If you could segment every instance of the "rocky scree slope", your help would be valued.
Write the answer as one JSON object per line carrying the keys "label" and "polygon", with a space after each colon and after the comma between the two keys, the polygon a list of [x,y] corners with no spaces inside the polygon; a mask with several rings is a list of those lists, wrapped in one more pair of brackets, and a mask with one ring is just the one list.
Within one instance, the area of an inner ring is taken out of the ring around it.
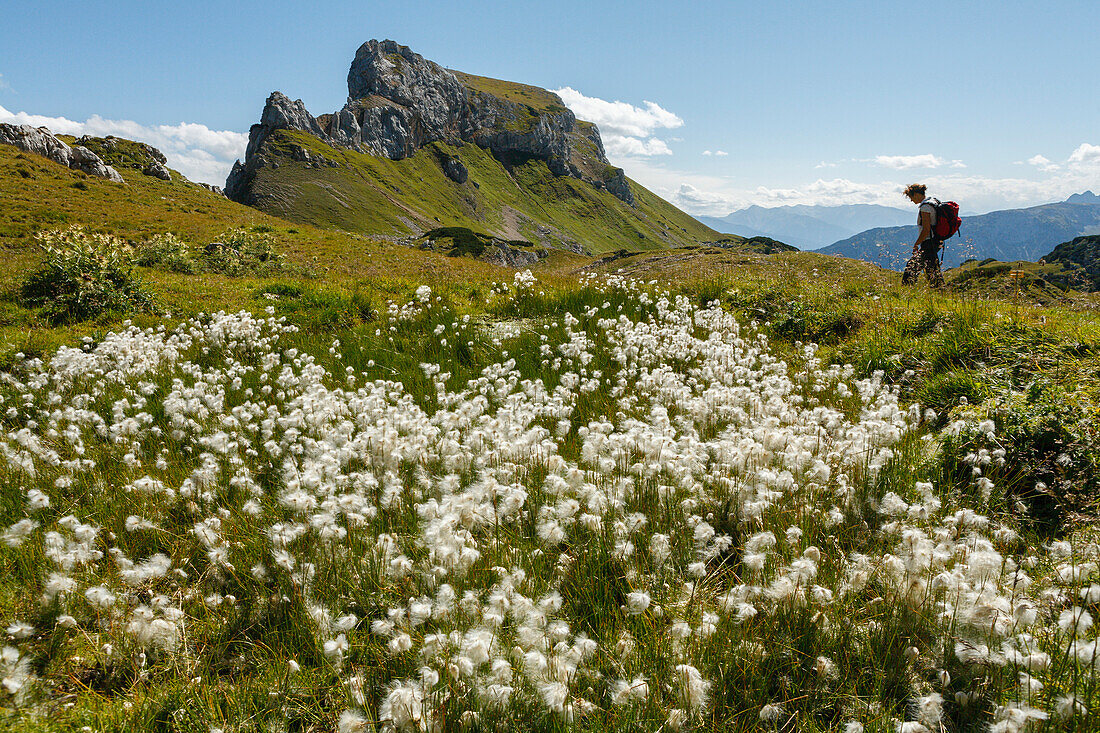
{"label": "rocky scree slope", "polygon": [[511,241],[526,240],[540,246],[594,252],[675,247],[720,239],[720,235],[625,177],[622,170],[608,163],[597,126],[575,118],[558,96],[541,88],[450,71],[391,41],[370,41],[359,48],[348,75],[349,102],[336,113],[314,117],[303,104],[275,91],[268,99],[258,124],[252,127],[244,160],[237,163],[226,182],[227,197],[290,220],[361,233],[415,238],[438,227],[459,226]]}

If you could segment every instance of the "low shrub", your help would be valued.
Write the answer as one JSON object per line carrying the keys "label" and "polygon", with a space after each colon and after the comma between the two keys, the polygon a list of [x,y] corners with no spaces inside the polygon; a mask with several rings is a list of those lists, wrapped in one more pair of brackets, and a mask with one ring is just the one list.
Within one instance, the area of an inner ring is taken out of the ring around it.
{"label": "low shrub", "polygon": [[155,310],[155,296],[133,270],[132,249],[128,243],[114,236],[86,231],[83,227],[74,226],[67,229],[43,232],[36,237],[45,251],[45,257],[41,267],[29,275],[21,284],[20,295],[25,306],[43,308],[46,319],[53,324],[83,321],[108,313],[124,313]]}
{"label": "low shrub", "polygon": [[172,233],[158,234],[138,247],[136,261],[138,265],[157,268],[187,274],[203,272],[224,274],[229,276],[260,275],[287,272],[284,257],[276,251],[271,227],[258,226],[250,229],[236,229],[223,233],[216,240],[205,245],[198,251]]}
{"label": "low shrub", "polygon": [[156,235],[138,248],[135,261],[137,265],[149,267],[157,267],[171,271],[189,274],[196,272],[197,264],[194,260],[190,245],[170,232]]}
{"label": "low shrub", "polygon": [[258,231],[254,230],[238,229],[231,230],[220,236],[218,240],[207,244],[200,256],[202,267],[205,271],[221,273],[232,276],[281,272],[285,269],[285,258],[276,251],[273,237],[267,231]]}

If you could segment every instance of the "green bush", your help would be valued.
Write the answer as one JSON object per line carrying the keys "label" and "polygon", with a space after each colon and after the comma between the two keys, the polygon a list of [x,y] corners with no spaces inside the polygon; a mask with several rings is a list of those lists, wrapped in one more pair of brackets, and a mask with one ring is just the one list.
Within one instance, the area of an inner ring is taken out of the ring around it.
{"label": "green bush", "polygon": [[189,245],[171,232],[156,235],[139,247],[137,251],[136,264],[148,267],[157,267],[171,271],[189,274],[194,273],[197,268]]}
{"label": "green bush", "polygon": [[114,236],[86,231],[83,227],[74,226],[67,229],[43,232],[36,237],[46,253],[41,268],[29,275],[21,284],[20,295],[25,306],[43,308],[45,317],[54,324],[82,321],[107,313],[121,314],[155,310],[155,297],[133,270],[132,249],[129,244]]}
{"label": "green bush", "polygon": [[200,257],[204,270],[234,276],[280,272],[284,270],[285,264],[283,256],[275,251],[274,238],[268,231],[256,231],[255,227],[252,231],[241,229],[230,230],[219,237],[219,239],[206,245]]}
{"label": "green bush", "polygon": [[172,233],[158,234],[138,247],[136,258],[136,264],[187,274],[203,272],[223,274],[233,276],[274,274],[288,271],[283,256],[276,252],[271,227],[257,226],[250,229],[236,229],[225,232],[214,241],[205,245],[199,251]]}
{"label": "green bush", "polygon": [[1017,492],[1032,504],[1045,494],[1056,502],[1061,514],[1081,513],[1095,515],[1100,494],[1100,431],[1097,427],[1100,409],[1082,393],[1069,390],[1064,385],[1036,382],[1025,392],[1012,395],[1000,401],[995,412],[999,433],[1012,460],[1006,467],[1009,481],[1018,487]]}

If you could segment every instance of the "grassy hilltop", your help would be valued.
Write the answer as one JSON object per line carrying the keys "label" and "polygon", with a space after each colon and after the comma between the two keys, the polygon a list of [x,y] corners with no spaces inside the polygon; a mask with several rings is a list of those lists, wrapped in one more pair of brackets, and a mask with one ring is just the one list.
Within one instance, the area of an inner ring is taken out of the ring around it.
{"label": "grassy hilltop", "polygon": [[[6,636],[0,658],[0,728],[24,731],[515,730],[871,730],[1100,730],[1094,617],[1099,613],[1100,326],[1094,297],[1060,289],[1043,266],[975,262],[950,273],[948,290],[900,289],[898,275],[863,262],[737,242],[626,249],[633,213],[603,222],[594,257],[555,249],[524,272],[335,229],[336,210],[293,221],[240,206],[176,176],[169,182],[123,170],[127,185],[109,184],[0,145],[0,462],[0,612]],[[34,234],[73,225],[130,241],[135,262],[167,231],[189,246],[132,271],[157,299],[157,308],[52,326],[20,289],[44,259]],[[374,180],[345,190],[381,206],[380,179],[478,233],[504,235],[451,195],[428,151],[399,163],[340,158]],[[253,268],[226,269],[217,241],[268,246],[274,255]],[[493,162],[466,148],[448,150],[489,177]],[[597,230],[575,211],[577,191],[553,217]],[[543,180],[520,164],[498,182]],[[310,144],[287,133],[277,144]]]}

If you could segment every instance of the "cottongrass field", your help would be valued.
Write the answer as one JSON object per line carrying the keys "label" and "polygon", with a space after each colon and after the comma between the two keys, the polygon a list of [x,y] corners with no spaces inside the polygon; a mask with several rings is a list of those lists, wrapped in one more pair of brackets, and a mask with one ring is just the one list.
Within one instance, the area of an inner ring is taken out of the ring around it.
{"label": "cottongrass field", "polygon": [[246,731],[748,730],[941,731],[1100,730],[1095,614],[1100,603],[1100,547],[1077,534],[1040,541],[1026,529],[1026,511],[996,484],[1006,457],[994,421],[963,406],[944,416],[906,403],[877,375],[859,379],[851,367],[822,364],[812,344],[780,359],[756,325],[632,279],[594,277],[555,301],[528,272],[492,291],[502,311],[531,316],[489,323],[461,315],[426,285],[341,341],[299,331],[280,317],[220,313],[147,330],[132,326],[0,374],[0,611],[5,637],[0,663],[3,725],[19,730]]}

